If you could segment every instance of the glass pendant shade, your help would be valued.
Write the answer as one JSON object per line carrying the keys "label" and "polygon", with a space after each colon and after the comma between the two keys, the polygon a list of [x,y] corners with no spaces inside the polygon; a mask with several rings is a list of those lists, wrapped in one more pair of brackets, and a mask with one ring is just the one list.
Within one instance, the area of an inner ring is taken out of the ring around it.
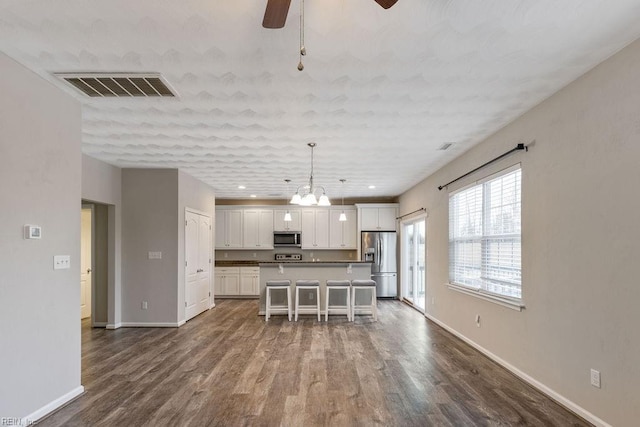
{"label": "glass pendant shade", "polygon": [[287,222],[291,222],[292,220],[292,218],[290,212],[287,210],[284,216],[284,221]]}
{"label": "glass pendant shade", "polygon": [[342,211],[339,217],[339,221],[343,222],[346,221],[347,221],[346,215],[344,211]]}
{"label": "glass pendant shade", "polygon": [[318,203],[319,206],[330,206],[331,204],[328,197],[327,198],[326,194],[321,194],[323,195],[319,198]]}
{"label": "glass pendant shade", "polygon": [[297,193],[295,194],[294,194],[290,202],[292,204],[301,204],[302,200],[301,196]]}

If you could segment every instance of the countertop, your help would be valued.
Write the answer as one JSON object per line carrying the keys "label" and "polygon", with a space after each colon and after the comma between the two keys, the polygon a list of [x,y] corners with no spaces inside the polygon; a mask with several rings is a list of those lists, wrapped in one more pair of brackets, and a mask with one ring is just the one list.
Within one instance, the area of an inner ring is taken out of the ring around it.
{"label": "countertop", "polygon": [[256,267],[260,265],[296,264],[365,264],[370,262],[358,260],[331,260],[313,261],[309,260],[295,261],[265,261],[241,260],[235,261],[231,260],[215,261],[215,267]]}

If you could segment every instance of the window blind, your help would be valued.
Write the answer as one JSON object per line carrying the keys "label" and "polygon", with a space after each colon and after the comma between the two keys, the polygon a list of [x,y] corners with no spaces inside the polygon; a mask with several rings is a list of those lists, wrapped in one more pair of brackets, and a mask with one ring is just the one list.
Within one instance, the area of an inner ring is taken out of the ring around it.
{"label": "window blind", "polygon": [[521,299],[521,169],[517,168],[492,177],[481,183],[473,185],[450,195],[449,204],[449,265],[450,283],[470,287],[477,290],[517,299]]}

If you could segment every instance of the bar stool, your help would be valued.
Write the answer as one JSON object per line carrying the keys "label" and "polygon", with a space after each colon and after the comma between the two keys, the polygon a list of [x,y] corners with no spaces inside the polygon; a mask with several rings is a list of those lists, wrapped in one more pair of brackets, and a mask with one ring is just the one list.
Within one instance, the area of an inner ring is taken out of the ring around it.
{"label": "bar stool", "polygon": [[[288,320],[291,321],[291,294],[290,290],[291,280],[270,280],[266,282],[266,304],[265,321],[268,321],[272,311],[277,311],[279,312],[287,310],[286,311],[288,315]],[[275,305],[275,306],[271,304],[271,290],[286,290],[287,300],[287,305]]]}
{"label": "bar stool", "polygon": [[[332,312],[339,314],[346,314],[349,322],[351,319],[351,282],[348,280],[326,280],[326,293],[325,316],[325,322],[328,321],[328,315]],[[346,290],[346,298],[345,305],[330,305],[330,291],[335,291],[338,290]]]}
{"label": "bar stool", "polygon": [[[317,313],[317,317],[319,322],[321,320],[320,305],[320,284],[318,280],[296,280],[295,307],[295,321],[298,321],[298,313]],[[306,305],[300,304],[299,299],[299,289],[310,290],[315,291],[316,295],[316,305]]]}
{"label": "bar stool", "polygon": [[[352,296],[351,299],[352,302],[351,307],[351,320],[353,321],[355,317],[356,311],[367,313],[373,316],[374,321],[377,321],[377,309],[376,282],[367,278],[366,280],[355,280],[351,281]],[[356,304],[356,294],[357,290],[370,292],[371,296],[370,304]]]}

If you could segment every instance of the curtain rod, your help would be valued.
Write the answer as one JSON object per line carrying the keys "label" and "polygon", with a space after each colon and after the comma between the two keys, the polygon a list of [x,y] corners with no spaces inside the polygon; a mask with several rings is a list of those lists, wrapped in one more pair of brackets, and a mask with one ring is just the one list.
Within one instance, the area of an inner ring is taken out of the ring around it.
{"label": "curtain rod", "polygon": [[409,213],[401,215],[401,216],[396,217],[396,220],[401,219],[405,217],[413,214],[417,212],[427,211],[426,210],[424,207],[422,207],[418,209]]}
{"label": "curtain rod", "polygon": [[447,187],[451,184],[456,182],[481,169],[487,166],[492,163],[497,161],[507,156],[516,151],[524,150],[528,152],[528,147],[522,143],[518,143],[516,147],[505,153],[489,161],[467,173],[445,184],[438,187],[438,190],[442,190],[442,189]]}

